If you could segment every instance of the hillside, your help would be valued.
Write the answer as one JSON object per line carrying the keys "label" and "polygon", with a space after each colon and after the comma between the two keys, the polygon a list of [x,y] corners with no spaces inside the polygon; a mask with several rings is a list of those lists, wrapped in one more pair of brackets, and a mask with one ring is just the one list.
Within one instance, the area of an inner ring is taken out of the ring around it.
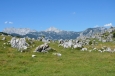
{"label": "hillside", "polygon": [[[88,50],[86,51],[82,51],[79,49],[65,48],[62,46],[58,47],[59,43],[56,41],[50,41],[50,43],[48,43],[51,48],[55,49],[55,51],[50,51],[47,53],[38,52],[33,52],[37,46],[38,46],[44,43],[42,41],[34,40],[32,44],[28,42],[30,41],[27,38],[26,40],[30,45],[26,51],[27,52],[21,52],[16,49],[17,48],[12,48],[10,44],[6,44],[11,40],[12,37],[9,35],[3,35],[3,33],[0,33],[0,68],[1,70],[0,75],[3,76],[37,76],[35,75],[42,76],[77,76],[75,75],[82,76],[114,76],[115,74],[115,52],[101,52],[97,50],[93,51],[89,51],[94,47],[99,49],[103,46],[106,46],[112,48],[110,49],[114,49],[115,47],[115,42],[113,41],[111,42],[104,42],[96,40],[97,43],[98,41],[98,44],[94,46],[95,45],[85,45],[84,48],[86,48],[87,46]],[[60,53],[63,55],[59,57],[52,54],[53,53]],[[37,56],[33,58],[31,57],[33,54]],[[109,35],[108,33],[104,33],[104,35],[108,36]],[[92,41],[95,40],[91,38],[90,40]],[[3,38],[4,37],[7,39],[3,40]],[[113,31],[111,34],[114,33]],[[114,38],[112,39],[114,40]]]}

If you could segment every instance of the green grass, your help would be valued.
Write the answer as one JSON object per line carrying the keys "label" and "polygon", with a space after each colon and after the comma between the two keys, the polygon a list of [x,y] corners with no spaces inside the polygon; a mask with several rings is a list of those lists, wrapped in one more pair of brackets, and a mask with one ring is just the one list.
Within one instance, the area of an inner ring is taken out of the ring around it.
{"label": "green grass", "polygon": [[[8,37],[7,36],[6,41],[2,41],[1,39],[2,37],[0,36],[0,72],[0,76],[115,76],[115,53],[110,53],[106,52],[102,53],[96,51],[92,52],[83,52],[79,50],[73,49],[65,49],[62,47],[58,47],[58,44],[56,43],[49,43],[50,47],[54,48],[56,51],[57,52],[61,53],[62,55],[63,56],[59,57],[52,55],[52,52],[46,53],[35,53],[33,52],[36,47],[37,46],[43,43],[39,41],[37,41],[34,43],[36,46],[27,50],[29,50],[28,52],[24,52],[22,53],[17,51],[17,49],[12,48],[9,46],[3,45],[7,47],[5,48],[4,49],[1,45],[5,42],[6,42],[12,38]],[[111,48],[113,46],[114,48],[114,44],[113,43],[106,43],[102,45],[106,45],[109,46],[109,44],[111,44]],[[32,58],[31,55],[34,54],[37,56],[34,58]],[[102,44],[100,44],[96,47],[98,47]]]}

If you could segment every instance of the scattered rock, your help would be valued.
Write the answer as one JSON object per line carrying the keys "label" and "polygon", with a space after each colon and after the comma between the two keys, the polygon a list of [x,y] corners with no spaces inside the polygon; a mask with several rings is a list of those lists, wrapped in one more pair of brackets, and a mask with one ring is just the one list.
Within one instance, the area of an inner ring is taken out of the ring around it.
{"label": "scattered rock", "polygon": [[36,55],[32,55],[32,57],[36,57]]}
{"label": "scattered rock", "polygon": [[60,53],[52,53],[52,55],[55,55],[60,57],[61,56],[63,55]]}

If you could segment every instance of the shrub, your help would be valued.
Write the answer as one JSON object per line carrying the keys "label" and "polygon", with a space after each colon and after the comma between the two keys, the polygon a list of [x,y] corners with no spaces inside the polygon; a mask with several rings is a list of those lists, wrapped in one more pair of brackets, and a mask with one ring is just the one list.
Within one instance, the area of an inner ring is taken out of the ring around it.
{"label": "shrub", "polygon": [[113,38],[115,38],[115,31],[113,34]]}
{"label": "shrub", "polygon": [[92,43],[92,41],[90,41],[89,44],[90,46]]}

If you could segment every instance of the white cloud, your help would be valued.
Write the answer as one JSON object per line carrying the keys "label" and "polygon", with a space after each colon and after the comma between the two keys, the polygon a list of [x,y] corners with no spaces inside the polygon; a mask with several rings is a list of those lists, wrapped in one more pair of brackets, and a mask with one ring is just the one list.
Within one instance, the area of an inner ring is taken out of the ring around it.
{"label": "white cloud", "polygon": [[100,26],[98,25],[94,26],[95,28]]}
{"label": "white cloud", "polygon": [[3,22],[6,24],[9,22],[7,21]]}
{"label": "white cloud", "polygon": [[76,12],[73,12],[73,14],[76,14]]}
{"label": "white cloud", "polygon": [[13,24],[13,22],[9,22],[9,24]]}
{"label": "white cloud", "polygon": [[6,21],[3,23],[8,24],[12,24],[14,23],[10,21]]}
{"label": "white cloud", "polygon": [[112,23],[108,23],[110,24],[105,24],[104,27],[108,27],[113,26]]}

